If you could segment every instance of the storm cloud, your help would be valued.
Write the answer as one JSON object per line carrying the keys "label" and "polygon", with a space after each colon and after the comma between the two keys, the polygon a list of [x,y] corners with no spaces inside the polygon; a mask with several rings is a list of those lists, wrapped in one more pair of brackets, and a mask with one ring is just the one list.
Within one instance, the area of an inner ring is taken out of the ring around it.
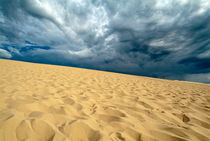
{"label": "storm cloud", "polygon": [[[36,0],[0,0],[0,53],[0,57],[26,61],[53,64],[80,67],[103,70],[155,77],[173,79],[195,81],[210,83],[208,78],[210,73],[210,0],[112,0]],[[192,76],[196,76],[194,80]]]}

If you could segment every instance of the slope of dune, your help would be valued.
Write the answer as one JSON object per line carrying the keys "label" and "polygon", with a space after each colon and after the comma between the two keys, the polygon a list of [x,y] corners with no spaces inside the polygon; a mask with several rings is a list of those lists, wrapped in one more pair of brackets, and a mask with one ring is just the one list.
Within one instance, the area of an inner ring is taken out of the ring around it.
{"label": "slope of dune", "polygon": [[0,141],[210,141],[210,84],[204,84],[166,80],[99,71],[59,66],[21,62],[0,59]]}

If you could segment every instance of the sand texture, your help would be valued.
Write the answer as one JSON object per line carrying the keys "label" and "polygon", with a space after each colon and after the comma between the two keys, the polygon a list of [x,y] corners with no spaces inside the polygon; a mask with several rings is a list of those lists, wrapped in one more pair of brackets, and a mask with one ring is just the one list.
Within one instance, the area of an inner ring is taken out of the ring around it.
{"label": "sand texture", "polygon": [[29,63],[0,59],[0,141],[210,141],[210,84],[204,84],[158,79],[114,73],[68,67]]}

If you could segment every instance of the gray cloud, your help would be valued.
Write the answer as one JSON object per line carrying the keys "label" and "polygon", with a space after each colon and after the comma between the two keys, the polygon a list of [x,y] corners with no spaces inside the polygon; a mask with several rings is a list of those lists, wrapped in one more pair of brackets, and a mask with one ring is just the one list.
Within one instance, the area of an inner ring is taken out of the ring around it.
{"label": "gray cloud", "polygon": [[[62,0],[58,1],[54,0],[0,0],[0,43],[3,47],[1,48],[11,53],[13,59],[37,62],[56,64],[90,68],[120,72],[173,79],[185,79],[187,75],[202,73],[203,74],[210,72],[210,58],[209,56],[210,48],[209,44],[210,40],[210,2],[206,0],[132,0],[128,1],[124,0],[109,0],[105,1],[101,0]],[[21,51],[24,47],[28,47],[27,51]],[[49,48],[42,48],[47,45]],[[29,42],[34,44],[28,44]]]}
{"label": "gray cloud", "polygon": [[5,58],[11,58],[12,56],[9,52],[3,49],[0,49],[0,57]]}
{"label": "gray cloud", "polygon": [[190,74],[185,76],[185,80],[190,81],[199,82],[210,83],[210,73],[203,73],[205,74],[202,73],[200,74]]}

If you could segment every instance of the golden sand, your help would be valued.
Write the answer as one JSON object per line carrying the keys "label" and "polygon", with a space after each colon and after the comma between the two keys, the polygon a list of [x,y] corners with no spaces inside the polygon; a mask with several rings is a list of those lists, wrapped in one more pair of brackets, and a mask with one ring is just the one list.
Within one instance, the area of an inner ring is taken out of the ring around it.
{"label": "golden sand", "polygon": [[0,141],[210,141],[210,85],[204,84],[158,79],[114,73],[92,70],[50,65],[29,63],[0,59]]}

